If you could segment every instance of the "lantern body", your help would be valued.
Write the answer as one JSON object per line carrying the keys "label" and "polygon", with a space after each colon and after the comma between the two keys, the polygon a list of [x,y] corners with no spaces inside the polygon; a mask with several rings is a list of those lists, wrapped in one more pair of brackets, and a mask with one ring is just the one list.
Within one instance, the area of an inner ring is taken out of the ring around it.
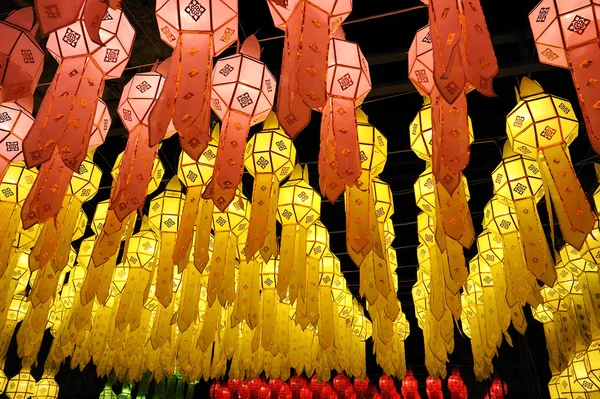
{"label": "lantern body", "polygon": [[333,38],[330,43],[328,63],[327,84],[327,91],[328,95],[337,97],[348,98],[354,100],[356,108],[360,105],[371,89],[371,84],[368,64],[358,44],[344,40]]}
{"label": "lantern body", "polygon": [[3,159],[0,164],[0,168],[3,163],[23,161],[23,153],[22,142],[32,125],[34,120],[29,111],[17,103],[4,103],[0,105],[0,155]]}
{"label": "lantern body", "polygon": [[95,113],[92,131],[88,148],[88,151],[94,149],[98,147],[104,143],[111,125],[112,121],[108,108],[105,102],[99,98]]}
{"label": "lantern body", "polygon": [[20,373],[10,379],[7,385],[6,389],[4,393],[11,399],[25,399],[30,397],[35,393],[36,381],[31,375],[28,370],[23,372],[23,369]]}
{"label": "lantern body", "polygon": [[306,382],[303,377],[302,377],[298,375],[294,375],[290,380],[290,387],[293,392],[297,392],[301,390],[306,384]]}
{"label": "lantern body", "polygon": [[358,393],[366,393],[367,390],[369,386],[369,380],[370,379],[366,378],[362,380],[355,378],[353,383],[355,391]]}
{"label": "lantern body", "polygon": [[380,388],[382,392],[389,393],[393,391],[395,389],[394,380],[390,377],[384,374],[380,377],[379,382],[379,388]]}
{"label": "lantern body", "polygon": [[303,387],[300,391],[300,399],[312,399],[313,396],[313,392],[307,387]]}

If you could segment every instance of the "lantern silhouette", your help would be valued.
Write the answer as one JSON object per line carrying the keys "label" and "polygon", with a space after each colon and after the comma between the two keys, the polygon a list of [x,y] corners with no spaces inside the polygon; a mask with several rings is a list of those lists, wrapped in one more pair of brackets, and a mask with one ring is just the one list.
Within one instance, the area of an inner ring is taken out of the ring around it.
{"label": "lantern silhouette", "polygon": [[[331,38],[329,50],[327,77],[327,101],[323,107],[322,114],[320,149],[320,159],[325,156],[329,162],[334,162],[334,169],[341,180],[348,186],[352,186],[357,183],[362,172],[358,130],[356,122],[356,110],[371,89],[371,85],[368,65],[358,45],[342,38]],[[328,194],[329,189],[328,185],[322,185],[321,190],[329,199],[336,198],[335,194],[339,195],[339,188]]]}
{"label": "lantern silhouette", "polygon": [[213,70],[213,84],[211,98],[211,106],[213,110],[222,121],[222,128],[213,177],[207,189],[204,194],[204,198],[212,198],[215,204],[220,210],[224,210],[234,198],[236,189],[241,181],[248,132],[251,126],[265,120],[271,110],[274,99],[276,81],[264,63],[260,61],[260,46],[255,36],[250,36],[243,44],[238,54],[218,60]]}
{"label": "lantern silhouette", "polygon": [[586,197],[575,174],[568,153],[567,147],[574,139],[578,132],[578,122],[573,113],[571,104],[567,100],[545,93],[539,84],[527,78],[523,78],[519,89],[518,104],[507,117],[507,132],[513,151],[538,161],[538,166],[542,171],[542,179],[546,182],[552,202],[556,210],[556,215],[565,241],[577,248],[581,248],[587,234],[593,229],[594,217]]}
{"label": "lantern silhouette", "polygon": [[11,102],[32,95],[36,88],[42,71],[44,57],[44,53],[35,39],[38,25],[34,23],[34,13],[32,7],[27,7],[10,13],[0,24],[0,33],[4,39],[0,48],[0,60],[2,58],[3,70],[0,74],[0,104]]}
{"label": "lantern silhouette", "polygon": [[180,137],[181,148],[193,159],[197,161],[210,142],[210,96],[212,79],[211,72],[213,68],[212,58],[218,55],[237,40],[238,18],[237,1],[221,0],[205,2],[182,0],[161,0],[156,3],[156,14],[162,40],[174,49],[168,71],[166,83],[155,108],[151,111],[149,146],[155,146],[164,138],[171,119]]}
{"label": "lantern silhouette", "polygon": [[165,191],[151,201],[148,218],[152,229],[156,232],[160,234],[160,251],[158,263],[159,266],[156,272],[156,299],[166,308],[172,301],[173,275],[174,266],[173,261],[173,254],[177,231],[179,224],[185,196],[181,191],[181,185],[175,176],[167,185]]}
{"label": "lantern silhouette", "polygon": [[248,142],[245,157],[245,166],[254,177],[254,183],[248,240],[246,244],[246,257],[250,259],[260,248],[263,259],[267,261],[278,253],[275,231],[277,206],[280,188],[279,183],[290,175],[294,169],[296,154],[296,149],[292,142],[279,126],[275,114],[271,112],[265,122],[263,130],[254,135]]}
{"label": "lantern silhouette", "polygon": [[25,160],[29,167],[48,162],[53,157],[59,156],[68,168],[76,172],[87,153],[98,101],[102,93],[105,79],[120,78],[130,55],[135,35],[135,31],[121,10],[111,10],[104,14],[100,26],[100,36],[104,43],[101,45],[94,43],[84,21],[89,16],[81,12],[75,22],[52,33],[47,41],[47,49],[61,64],[45,96],[40,109],[45,111],[38,113],[32,128],[23,143]]}
{"label": "lantern silhouette", "polygon": [[212,200],[204,200],[201,196],[213,173],[219,138],[219,126],[215,125],[210,143],[197,161],[191,158],[187,153],[183,152],[180,157],[178,172],[178,177],[187,187],[186,201],[184,206],[181,224],[178,234],[174,256],[174,262],[179,265],[179,270],[183,270],[187,265],[187,256],[189,247],[194,236],[194,264],[201,273],[208,262],[208,247],[213,206]]}
{"label": "lantern silhouette", "polygon": [[0,105],[0,179],[5,175],[10,163],[23,161],[22,146],[22,142],[32,125],[34,120],[30,109],[27,109],[18,103],[5,103]]}
{"label": "lantern silhouette", "polygon": [[594,4],[590,1],[585,1],[575,4],[560,0],[546,0],[541,2],[529,13],[529,21],[533,34],[539,59],[543,63],[563,68],[569,69],[573,77],[590,142],[596,152],[600,152],[600,134],[598,128],[600,121],[596,115],[600,99],[594,89],[598,67],[590,60],[600,53],[596,47],[599,37],[596,27],[598,22],[594,12]]}
{"label": "lantern silhouette", "polygon": [[280,256],[277,290],[280,299],[285,299],[294,270],[305,266],[307,262],[307,253],[306,249],[308,229],[320,218],[321,199],[317,192],[309,185],[308,179],[309,175],[307,165],[303,168],[297,163],[289,179],[281,188],[279,194],[277,214],[278,219],[282,225]]}
{"label": "lantern silhouette", "polygon": [[284,48],[281,72],[281,82],[278,95],[277,114],[286,132],[293,138],[308,125],[311,115],[311,109],[320,109],[324,104],[327,98],[325,83],[327,72],[328,53],[331,35],[337,30],[350,13],[352,9],[352,1],[344,0],[335,4],[322,1],[293,0],[289,1],[269,0],[268,4],[275,26],[285,31]]}

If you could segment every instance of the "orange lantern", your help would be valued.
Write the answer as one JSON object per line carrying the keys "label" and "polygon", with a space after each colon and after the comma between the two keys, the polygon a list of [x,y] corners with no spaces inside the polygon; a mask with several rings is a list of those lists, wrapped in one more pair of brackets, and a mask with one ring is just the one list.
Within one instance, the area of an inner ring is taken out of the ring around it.
{"label": "orange lantern", "polygon": [[84,24],[83,13],[76,22],[53,33],[47,43],[48,50],[60,63],[60,67],[45,95],[34,123],[23,143],[23,148],[26,164],[30,167],[44,164],[40,171],[40,184],[36,184],[31,194],[32,200],[28,210],[35,217],[23,222],[27,225],[48,219],[58,213],[62,198],[67,190],[69,180],[73,172],[77,172],[87,154],[93,128],[97,105],[104,86],[104,80],[120,77],[129,58],[135,35],[135,31],[121,10],[111,10],[103,17],[100,34],[106,44],[100,46],[92,42]]}
{"label": "orange lantern", "polygon": [[213,177],[203,196],[205,199],[212,198],[215,205],[222,211],[230,204],[241,181],[244,163],[244,154],[248,133],[251,126],[265,120],[272,108],[275,92],[276,81],[264,63],[260,61],[260,46],[255,36],[250,36],[243,44],[238,54],[218,60],[215,65],[213,72],[213,82],[211,100],[212,109],[222,121],[222,128]]}
{"label": "orange lantern", "polygon": [[4,66],[0,72],[0,104],[14,101],[32,95],[37,85],[42,71],[44,60],[44,53],[35,39],[38,25],[34,23],[34,14],[31,6],[10,13],[5,20],[0,21],[0,35],[3,39],[0,45],[0,65]]}
{"label": "orange lantern", "polygon": [[156,4],[156,14],[162,40],[174,48],[164,88],[150,116],[149,145],[154,147],[164,138],[171,120],[180,136],[181,147],[192,158],[197,160],[210,142],[210,113],[211,74],[213,57],[219,54],[237,40],[238,15],[237,10],[238,4],[237,0],[213,0],[209,1],[189,0],[158,0]]}
{"label": "orange lantern", "polygon": [[337,30],[350,13],[352,9],[352,0],[345,0],[333,2],[325,0],[267,0],[275,25],[285,31],[285,36],[281,75],[281,83],[278,95],[277,114],[286,132],[293,138],[310,122],[311,109],[319,109],[323,107],[327,98],[327,93],[325,85],[328,65],[328,55],[331,35]]}
{"label": "orange lantern", "polygon": [[[371,88],[370,75],[367,63],[357,43],[344,40],[343,33],[340,29],[336,38],[332,38],[330,42],[327,76],[327,101],[323,107],[321,127],[320,153],[319,160],[327,160],[320,163],[320,173],[324,173],[329,168],[336,172],[338,177],[348,186],[354,186],[362,174],[356,109],[362,102]],[[334,201],[341,192],[338,187],[329,187],[334,181],[335,175],[333,179],[321,180],[321,191],[330,201]]]}
{"label": "orange lantern", "polygon": [[529,20],[533,34],[540,62],[570,70],[577,91],[587,130],[589,139],[595,151],[600,154],[600,116],[598,111],[600,107],[600,96],[597,91],[599,66],[593,60],[600,55],[598,45],[600,38],[598,27],[599,20],[596,14],[597,10],[595,2],[588,0],[575,2],[567,0],[543,0],[530,13]]}

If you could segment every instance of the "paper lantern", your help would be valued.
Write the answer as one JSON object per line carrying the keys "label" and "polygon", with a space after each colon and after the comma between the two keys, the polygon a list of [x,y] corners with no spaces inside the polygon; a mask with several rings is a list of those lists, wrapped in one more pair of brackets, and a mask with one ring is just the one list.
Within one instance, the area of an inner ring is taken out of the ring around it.
{"label": "paper lantern", "polygon": [[317,192],[309,184],[307,166],[303,168],[297,163],[288,181],[281,187],[279,194],[277,214],[278,219],[282,225],[280,259],[277,289],[280,300],[286,296],[293,272],[307,263],[307,253],[306,249],[308,229],[317,221],[320,215],[321,199]]}
{"label": "paper lantern", "polygon": [[353,384],[354,388],[357,393],[366,393],[367,390],[369,385],[369,379],[367,378],[362,379],[355,378],[353,382]]}
{"label": "paper lantern", "polygon": [[173,276],[174,265],[173,262],[173,254],[177,231],[179,225],[184,202],[185,196],[181,191],[181,186],[179,181],[175,175],[167,185],[165,191],[151,201],[148,217],[150,224],[154,231],[160,234],[160,251],[158,263],[159,266],[156,272],[156,298],[165,308],[172,302]]}
{"label": "paper lantern", "polygon": [[100,26],[100,37],[104,44],[96,44],[91,39],[91,32],[87,31],[85,20],[88,16],[82,11],[75,22],[52,33],[47,41],[47,49],[61,64],[45,96],[40,109],[45,111],[38,113],[32,128],[23,143],[25,160],[29,167],[35,166],[49,161],[56,151],[69,169],[77,171],[87,152],[92,131],[98,100],[102,93],[105,79],[120,78],[130,55],[135,35],[135,31],[121,10],[111,10],[104,13]]}
{"label": "paper lantern", "polygon": [[464,383],[461,377],[458,369],[454,369],[451,375],[448,379],[447,385],[449,390],[451,394],[451,399],[459,399],[462,391],[463,391]]}
{"label": "paper lantern", "polygon": [[383,393],[391,393],[395,388],[394,382],[392,378],[384,374],[380,377],[379,382],[379,387]]}
{"label": "paper lantern", "polygon": [[238,390],[238,394],[240,397],[240,399],[248,399],[250,396],[250,389],[249,382],[244,380],[240,384],[240,386]]}
{"label": "paper lantern", "polygon": [[44,53],[35,39],[38,25],[34,23],[34,13],[32,7],[27,7],[10,13],[0,24],[0,34],[4,38],[0,50],[0,56],[3,66],[3,70],[0,74],[0,104],[15,101],[32,95],[36,88],[42,71],[44,57]]}
{"label": "paper lantern", "polygon": [[36,381],[31,375],[28,367],[23,367],[20,372],[9,380],[4,393],[11,399],[25,399],[31,396],[35,393]]}
{"label": "paper lantern", "polygon": [[34,120],[30,109],[27,109],[17,103],[4,103],[0,105],[0,179],[5,175],[10,163],[23,161],[22,142],[32,125]]}
{"label": "paper lantern", "polygon": [[264,63],[260,61],[260,46],[255,36],[250,36],[243,44],[238,54],[218,60],[213,70],[213,84],[211,98],[211,106],[213,110],[222,121],[222,128],[213,177],[207,189],[204,194],[204,198],[212,198],[215,204],[219,209],[224,210],[233,199],[236,189],[241,181],[248,132],[251,126],[265,120],[271,110],[274,99],[276,82],[274,78]]}
{"label": "paper lantern", "polygon": [[[332,38],[329,49],[327,80],[327,100],[322,111],[320,150],[320,159],[326,158],[329,163],[333,162],[333,168],[345,185],[352,186],[357,183],[362,173],[358,131],[355,108],[359,106],[370,90],[371,86],[368,65],[357,43],[347,41],[341,38]],[[321,186],[321,191],[331,200],[339,195],[339,188],[330,189],[328,185],[334,182]]]}
{"label": "paper lantern", "polygon": [[497,377],[495,377],[490,388],[492,399],[503,399],[508,392],[508,385]]}
{"label": "paper lantern", "polygon": [[529,13],[529,21],[533,34],[539,59],[543,63],[569,69],[573,77],[590,142],[596,152],[600,152],[600,133],[598,127],[597,109],[600,104],[600,99],[594,89],[598,68],[591,60],[599,54],[596,44],[599,36],[596,27],[598,23],[594,10],[594,3],[590,1],[583,1],[576,4],[562,0],[543,0]]}
{"label": "paper lantern", "polygon": [[353,386],[351,385],[349,385],[345,387],[344,392],[344,397],[347,399],[356,399],[356,394]]}
{"label": "paper lantern", "polygon": [[265,122],[263,129],[252,137],[247,144],[245,159],[245,166],[254,178],[254,186],[252,200],[252,213],[250,217],[249,235],[246,245],[246,257],[250,259],[260,248],[262,257],[266,261],[277,254],[277,243],[275,234],[277,205],[279,196],[279,183],[290,175],[294,169],[296,154],[296,149],[292,142],[279,126],[275,114],[271,112]]}
{"label": "paper lantern", "polygon": [[296,392],[301,390],[306,384],[306,382],[304,378],[298,375],[294,375],[290,380],[290,387],[293,392]]}
{"label": "paper lantern", "polygon": [[59,392],[59,387],[55,380],[53,375],[46,373],[45,372],[41,379],[36,383],[34,392],[33,397],[39,399],[57,399]]}
{"label": "paper lantern", "polygon": [[209,395],[211,399],[216,399],[217,393],[221,391],[221,386],[218,382],[211,384],[209,391]]}
{"label": "paper lantern", "polygon": [[235,378],[230,378],[227,383],[227,387],[234,393],[238,391],[240,387],[240,382],[239,380]]}
{"label": "paper lantern", "polygon": [[258,398],[261,399],[269,399],[271,394],[271,391],[268,384],[264,383],[262,383],[259,389],[258,394]]}
{"label": "paper lantern", "polygon": [[401,391],[405,398],[411,399],[416,397],[415,393],[416,394],[418,390],[418,382],[414,376],[412,370],[408,370],[405,377],[402,381],[402,387]]}
{"label": "paper lantern", "polygon": [[[164,138],[171,119],[180,137],[181,147],[191,158],[197,160],[210,142],[210,96],[212,80],[210,72],[213,68],[213,57],[218,55],[238,39],[238,1],[226,0],[218,0],[207,2],[201,2],[197,0],[161,0],[156,3],[156,14],[162,40],[174,49],[168,70],[166,83],[155,108],[151,111],[150,122],[150,135],[149,146],[155,146]],[[227,70],[224,76],[231,72]]]}
{"label": "paper lantern", "polygon": [[350,385],[350,382],[348,378],[344,373],[340,373],[333,378],[333,386],[335,390],[339,393],[343,393],[348,385]]}
{"label": "paper lantern", "polygon": [[542,171],[542,178],[546,183],[564,239],[576,248],[581,248],[587,234],[593,229],[594,217],[589,204],[576,176],[568,154],[567,146],[574,140],[578,132],[578,123],[571,106],[567,100],[547,94],[543,90],[540,85],[525,77],[521,82],[517,105],[507,117],[507,133],[513,150],[523,156],[538,160],[538,166]]}
{"label": "paper lantern", "polygon": [[293,395],[293,393],[289,386],[287,385],[283,385],[279,391],[279,398],[282,399],[292,399]]}
{"label": "paper lantern", "polygon": [[309,387],[303,387],[300,391],[300,399],[312,399],[313,397],[313,393],[310,389]]}
{"label": "paper lantern", "polygon": [[428,377],[426,381],[426,391],[429,399],[443,399],[442,392],[442,383],[440,379],[434,379],[433,377],[429,376]]}
{"label": "paper lantern", "polygon": [[213,206],[212,200],[206,200],[201,197],[203,191],[206,187],[213,173],[219,138],[219,126],[215,125],[210,143],[197,161],[192,159],[187,153],[182,152],[179,162],[178,177],[187,187],[186,201],[184,206],[181,224],[177,237],[176,246],[173,261],[179,265],[179,270],[183,270],[187,265],[190,245],[194,236],[194,263],[198,271],[202,272],[209,261],[208,256],[208,247]]}
{"label": "paper lantern", "polygon": [[88,148],[90,150],[97,148],[105,142],[109,130],[112,123],[112,119],[109,112],[108,108],[106,104],[102,99],[98,99],[98,102],[95,113],[92,131]]}

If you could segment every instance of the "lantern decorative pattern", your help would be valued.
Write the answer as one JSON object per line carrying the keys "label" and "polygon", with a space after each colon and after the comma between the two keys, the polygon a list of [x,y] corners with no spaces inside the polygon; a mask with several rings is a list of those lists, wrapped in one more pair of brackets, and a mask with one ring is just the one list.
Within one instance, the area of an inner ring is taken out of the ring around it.
{"label": "lantern decorative pattern", "polygon": [[234,198],[236,189],[241,181],[243,171],[245,146],[250,127],[266,119],[271,110],[275,94],[276,81],[264,63],[260,61],[260,46],[255,36],[250,36],[243,44],[238,54],[218,60],[213,70],[213,82],[211,98],[211,106],[213,110],[222,121],[222,129],[219,142],[219,150],[216,157],[213,177],[204,193],[203,198],[212,198],[216,207],[223,211]]}
{"label": "lantern decorative pattern", "polygon": [[[212,60],[237,40],[238,12],[238,0],[191,1],[185,0],[161,0],[156,3],[156,14],[162,40],[174,49],[166,78],[165,87],[150,114],[149,145],[154,147],[164,138],[171,120],[180,136],[181,148],[192,158],[197,160],[210,142],[210,104],[211,82]],[[231,72],[227,67],[222,75],[226,76]]]}

